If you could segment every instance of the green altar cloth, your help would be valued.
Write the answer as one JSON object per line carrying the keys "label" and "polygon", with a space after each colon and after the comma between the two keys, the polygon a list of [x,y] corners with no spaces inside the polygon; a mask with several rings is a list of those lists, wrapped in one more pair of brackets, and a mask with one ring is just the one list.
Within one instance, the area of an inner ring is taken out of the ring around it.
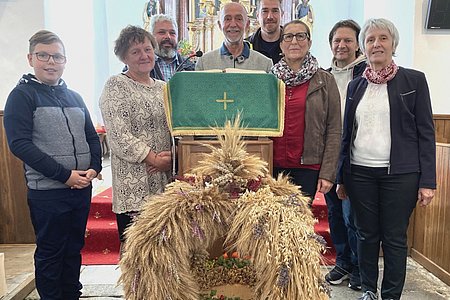
{"label": "green altar cloth", "polygon": [[211,127],[222,128],[226,120],[233,120],[238,113],[240,113],[244,130],[243,135],[248,136],[282,136],[284,123],[285,92],[284,83],[271,74],[252,73],[192,72],[181,72],[175,74],[166,86],[165,95],[165,106],[169,127],[173,135],[215,135]]}

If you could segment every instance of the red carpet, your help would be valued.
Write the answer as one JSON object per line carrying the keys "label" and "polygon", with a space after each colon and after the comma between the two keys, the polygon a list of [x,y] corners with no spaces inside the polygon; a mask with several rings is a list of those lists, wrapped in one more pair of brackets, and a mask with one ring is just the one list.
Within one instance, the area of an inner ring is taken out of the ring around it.
{"label": "red carpet", "polygon": [[108,188],[108,189],[99,194],[96,195],[92,198],[90,211],[85,236],[85,245],[82,251],[82,265],[114,265],[118,263],[119,259],[119,248],[120,246],[115,215],[112,211],[112,188]]}
{"label": "red carpet", "polygon": [[329,227],[327,213],[328,215],[326,203],[324,197],[323,193],[317,193],[313,202],[312,209],[315,217],[318,221],[315,226],[315,232],[320,235],[324,238],[327,244],[327,249],[325,253],[322,257],[322,265],[335,265],[335,257],[336,253],[331,239]]}
{"label": "red carpet", "polygon": [[[119,240],[116,222],[115,215],[112,211],[112,187],[108,189],[92,198],[90,214],[89,215],[85,237],[85,245],[82,251],[82,265],[106,265],[117,264],[119,259]],[[323,257],[322,265],[334,265],[335,261],[335,253],[330,236],[327,217],[327,210],[323,194],[318,193],[313,203],[313,211],[315,216],[319,221],[315,226],[315,232],[323,236],[327,243],[327,250]]]}

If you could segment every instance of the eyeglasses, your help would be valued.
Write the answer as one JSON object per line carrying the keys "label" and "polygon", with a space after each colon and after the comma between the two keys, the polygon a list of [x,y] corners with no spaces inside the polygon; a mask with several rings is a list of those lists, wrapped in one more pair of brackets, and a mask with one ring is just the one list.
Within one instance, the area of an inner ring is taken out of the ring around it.
{"label": "eyeglasses", "polygon": [[292,42],[293,38],[295,37],[297,41],[303,41],[307,39],[308,38],[309,40],[309,36],[308,33],[304,32],[299,32],[301,33],[291,34],[292,33],[284,34],[282,36],[282,40],[286,42]]}
{"label": "eyeglasses", "polygon": [[35,54],[37,59],[40,61],[45,62],[47,62],[51,59],[49,58],[53,58],[53,61],[57,64],[63,64],[66,62],[66,58],[64,55],[58,54],[51,55],[45,52],[37,52],[33,54]]}

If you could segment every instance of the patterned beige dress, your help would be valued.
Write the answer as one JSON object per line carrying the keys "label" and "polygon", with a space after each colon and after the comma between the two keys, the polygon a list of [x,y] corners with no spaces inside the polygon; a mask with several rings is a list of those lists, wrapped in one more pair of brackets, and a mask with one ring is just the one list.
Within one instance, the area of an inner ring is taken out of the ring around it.
{"label": "patterned beige dress", "polygon": [[113,212],[119,214],[129,212],[137,212],[141,210],[146,196],[163,192],[170,178],[170,172],[159,172],[152,174],[147,174],[146,165],[143,161],[150,150],[158,152],[170,149],[170,134],[166,119],[163,101],[163,90],[165,85],[163,81],[156,80],[153,86],[147,86],[139,83],[122,74],[110,77],[106,83],[100,99],[100,106],[106,129],[111,152],[111,161],[113,196]]}

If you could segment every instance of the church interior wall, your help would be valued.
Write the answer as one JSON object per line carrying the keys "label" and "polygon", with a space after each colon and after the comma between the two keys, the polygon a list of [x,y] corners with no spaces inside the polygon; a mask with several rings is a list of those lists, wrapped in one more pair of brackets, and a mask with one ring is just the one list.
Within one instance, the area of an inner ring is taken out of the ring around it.
{"label": "church interior wall", "polygon": [[[145,1],[129,1],[125,4],[120,0],[81,0],[77,1],[59,0],[8,0],[0,2],[0,48],[3,54],[0,58],[2,73],[0,83],[0,109],[3,109],[7,96],[22,74],[32,71],[26,60],[29,37],[39,29],[46,28],[59,34],[65,43],[68,56],[68,63],[63,77],[73,89],[78,91],[84,98],[95,120],[100,122],[97,102],[106,79],[111,75],[120,72],[123,66],[113,53],[113,43],[122,28],[129,24],[142,25],[142,13]],[[435,114],[450,114],[444,82],[450,62],[447,57],[450,52],[450,30],[424,30],[424,23],[428,0],[401,0],[397,1],[345,0],[340,1],[318,0],[311,0],[315,14],[312,52],[318,59],[322,67],[327,68],[332,60],[328,42],[328,32],[336,21],[346,18],[352,18],[361,24],[369,17],[384,17],[394,21],[400,32],[400,42],[395,60],[399,65],[416,68],[425,72],[429,81]],[[177,0],[169,0],[173,5]]]}

